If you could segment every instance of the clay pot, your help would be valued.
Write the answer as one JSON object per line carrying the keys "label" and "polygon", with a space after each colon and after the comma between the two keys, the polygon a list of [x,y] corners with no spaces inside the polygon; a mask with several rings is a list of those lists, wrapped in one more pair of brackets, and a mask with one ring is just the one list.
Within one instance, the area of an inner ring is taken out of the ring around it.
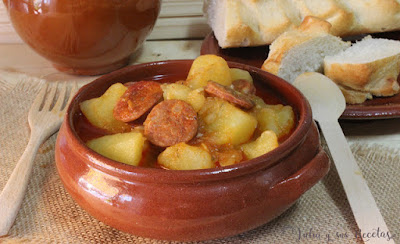
{"label": "clay pot", "polygon": [[292,134],[274,150],[260,157],[234,165],[220,168],[201,170],[179,171],[129,166],[106,158],[89,149],[78,136],[75,127],[80,116],[79,103],[85,100],[100,96],[112,83],[145,80],[166,80],[175,81],[179,79],[185,79],[193,60],[172,61],[158,62],[130,66],[106,75],[83,87],[75,97],[69,107],[57,139],[56,148],[56,163],[58,172],[66,189],[79,205],[97,219],[119,230],[140,236],[158,239],[184,241],[205,240],[235,235],[265,224],[285,211],[305,192],[316,183],[329,171],[329,160],[325,152],[321,149],[318,130],[313,121],[309,104],[297,89],[275,76],[254,67],[236,63],[229,63],[230,67],[234,67],[249,70],[259,92],[270,97],[274,96],[283,102],[292,106],[298,120]]}
{"label": "clay pot", "polygon": [[150,33],[155,23],[160,11],[161,0],[45,0],[2,0],[8,10],[10,19],[16,31],[23,40],[39,54],[51,61],[58,70],[69,73],[83,75],[94,75],[106,73],[122,67],[128,64],[130,55],[139,48],[145,39]]}

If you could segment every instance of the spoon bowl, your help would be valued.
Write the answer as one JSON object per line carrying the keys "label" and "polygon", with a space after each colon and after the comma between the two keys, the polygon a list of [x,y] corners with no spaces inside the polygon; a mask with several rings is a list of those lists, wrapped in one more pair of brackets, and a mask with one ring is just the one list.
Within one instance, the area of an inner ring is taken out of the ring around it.
{"label": "spoon bowl", "polygon": [[314,119],[318,121],[325,120],[337,120],[341,115],[344,111],[346,107],[345,99],[341,91],[337,85],[331,80],[327,77],[319,73],[311,72],[307,72],[297,77],[294,84],[307,98],[312,108]]}

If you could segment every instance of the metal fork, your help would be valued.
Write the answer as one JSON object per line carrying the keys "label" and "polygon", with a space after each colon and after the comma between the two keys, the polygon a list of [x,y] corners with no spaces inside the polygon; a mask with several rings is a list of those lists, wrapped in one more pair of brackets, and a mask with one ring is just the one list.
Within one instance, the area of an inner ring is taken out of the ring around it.
{"label": "metal fork", "polygon": [[65,81],[63,85],[57,84],[51,84],[47,83],[41,90],[34,101],[29,111],[28,120],[31,131],[30,139],[27,146],[0,195],[0,237],[7,235],[10,229],[13,224],[19,210],[26,191],[32,169],[35,156],[41,144],[51,135],[58,131],[68,104],[71,100],[77,89],[77,84],[75,83],[70,87]]}

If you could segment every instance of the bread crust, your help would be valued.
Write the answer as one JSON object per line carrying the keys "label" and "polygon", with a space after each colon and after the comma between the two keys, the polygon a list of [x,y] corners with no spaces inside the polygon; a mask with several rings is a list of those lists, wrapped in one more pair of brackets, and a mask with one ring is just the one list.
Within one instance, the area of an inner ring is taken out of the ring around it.
{"label": "bread crust", "polygon": [[[273,74],[278,75],[284,58],[293,48],[305,43],[310,40],[330,35],[330,32],[332,25],[328,22],[317,17],[307,16],[299,26],[288,31],[279,36],[271,45],[268,57],[264,62],[261,68],[262,69]],[[347,44],[350,46],[350,43]],[[322,59],[321,64],[322,66]]]}
{"label": "bread crust", "polygon": [[[299,25],[305,17],[311,15],[325,20],[332,24],[332,34],[339,36],[345,36],[389,31],[400,30],[400,0],[326,0],[322,1],[304,0],[205,0],[204,6],[204,10],[211,26],[218,41],[220,47],[224,48],[248,46],[256,46],[270,44],[281,34],[290,29]],[[226,24],[218,26],[217,20]]]}
{"label": "bread crust", "polygon": [[363,63],[324,63],[324,74],[336,83],[342,86],[348,87],[354,90],[359,91],[368,92],[375,96],[391,96],[396,94],[399,92],[400,88],[397,82],[397,79],[400,72],[400,53],[395,55],[369,62]]}
{"label": "bread crust", "polygon": [[261,68],[262,69],[271,73],[277,75],[283,58],[290,49],[315,37],[326,35],[329,33],[331,26],[328,22],[321,20],[317,18],[308,16],[304,20],[301,25],[295,28],[284,33],[275,41],[271,44],[268,58],[264,62]]}
{"label": "bread crust", "polygon": [[347,34],[352,34],[371,33],[388,31],[393,30],[398,30],[400,27],[400,2],[397,0],[367,0],[369,1],[361,0],[338,0],[345,6],[354,14],[356,22],[352,31]]}
{"label": "bread crust", "polygon": [[338,86],[340,89],[345,98],[347,104],[359,104],[364,102],[368,99],[372,99],[373,97],[371,93],[367,92],[353,90],[350,88],[344,86],[338,85]]}
{"label": "bread crust", "polygon": [[355,23],[355,18],[353,12],[345,6],[339,2],[334,0],[315,1],[311,0],[293,0],[293,1],[299,10],[302,20],[308,16],[315,16],[324,20],[331,23],[332,27],[330,32],[334,35],[346,35],[345,30],[351,31],[354,27]]}

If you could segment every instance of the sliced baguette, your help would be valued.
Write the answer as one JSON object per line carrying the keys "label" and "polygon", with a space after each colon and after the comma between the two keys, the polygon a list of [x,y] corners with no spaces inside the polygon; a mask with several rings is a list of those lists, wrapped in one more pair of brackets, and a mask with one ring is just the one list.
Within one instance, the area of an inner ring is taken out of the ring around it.
{"label": "sliced baguette", "polygon": [[[341,86],[346,88],[349,91],[357,91],[369,94],[366,99],[376,96],[391,96],[399,93],[400,89],[397,79],[400,72],[400,41],[389,40],[385,39],[374,39],[369,36],[354,44],[349,48],[344,51],[332,56],[326,56],[324,59],[324,71],[325,75]],[[354,100],[349,98],[348,103],[354,103]],[[361,100],[357,100],[358,104]]]}
{"label": "sliced baguette", "polygon": [[272,43],[278,36],[291,28],[299,25],[305,17],[311,15],[326,20],[332,24],[332,35],[345,36],[390,31],[400,29],[400,0],[204,0],[204,13],[218,41],[219,46],[223,48],[264,45]]}
{"label": "sliced baguette", "polygon": [[229,47],[254,46],[264,45],[271,42],[286,29],[293,25],[291,21],[280,6],[279,1],[265,1],[243,0],[204,0],[204,12],[209,24],[213,30],[220,47],[225,48]]}
{"label": "sliced baguette", "polygon": [[292,83],[299,74],[306,72],[322,72],[324,56],[332,55],[342,51],[349,47],[352,43],[343,41],[339,38],[330,34],[331,24],[326,21],[315,17],[307,16],[301,24],[300,26],[286,32],[279,36],[271,45],[268,57],[263,64],[261,68],[282,78],[291,83]]}

